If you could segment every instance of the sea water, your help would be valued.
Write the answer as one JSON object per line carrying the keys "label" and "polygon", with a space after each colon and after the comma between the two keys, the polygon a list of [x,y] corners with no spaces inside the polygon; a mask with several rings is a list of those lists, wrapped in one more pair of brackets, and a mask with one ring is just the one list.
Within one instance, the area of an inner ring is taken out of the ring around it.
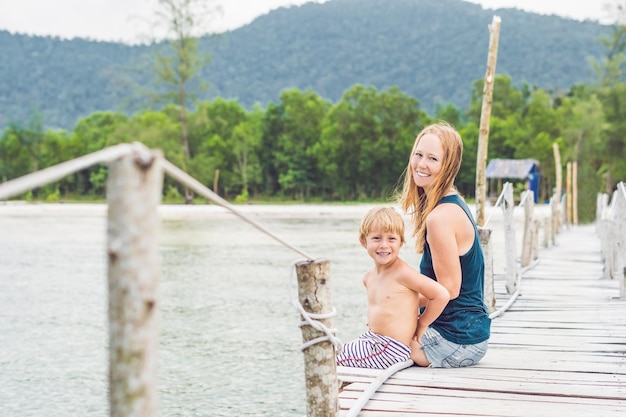
{"label": "sea water", "polygon": [[[356,337],[366,328],[366,298],[361,278],[372,262],[358,241],[358,224],[363,214],[374,205],[258,205],[236,206],[237,211],[271,233],[266,234],[220,206],[204,205],[159,207],[162,220],[160,236],[161,270],[158,305],[160,317],[158,390],[160,415],[171,417],[305,416],[306,405],[300,318],[291,301],[297,298],[297,283],[294,264],[306,258],[275,240],[272,234],[316,259],[329,259],[331,271],[332,302],[338,313],[331,319],[340,340],[346,341]],[[41,417],[99,417],[108,415],[106,216],[106,205],[22,204],[0,203],[0,416]],[[420,257],[413,252],[410,238],[400,255],[417,268]]]}

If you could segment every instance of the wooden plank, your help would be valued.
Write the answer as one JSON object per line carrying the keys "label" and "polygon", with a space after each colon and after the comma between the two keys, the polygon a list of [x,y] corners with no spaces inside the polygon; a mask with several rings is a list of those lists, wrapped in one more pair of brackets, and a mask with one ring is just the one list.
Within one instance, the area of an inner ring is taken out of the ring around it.
{"label": "wooden plank", "polygon": [[[599,401],[595,399],[541,395],[527,395],[511,393],[497,393],[482,391],[448,390],[406,386],[385,386],[380,392],[375,394],[363,409],[370,413],[361,412],[361,416],[404,415],[426,415],[481,416],[486,417],[497,416],[516,417],[539,416],[557,416],[578,417],[601,416],[607,417],[622,416],[626,407],[626,402],[622,400]],[[341,409],[346,410],[350,408],[366,385],[354,386],[355,390],[346,390],[340,394]]]}
{"label": "wooden plank", "polygon": [[[599,244],[592,225],[570,229],[559,245],[541,253],[545,256],[534,269],[527,271],[521,286],[521,294],[511,309],[493,321],[489,352],[477,366],[459,369],[439,369],[412,367],[393,375],[373,396],[360,415],[364,417],[429,416],[473,416],[492,417],[569,416],[626,416],[626,300],[618,299],[619,290],[617,281],[603,279]],[[380,371],[338,367],[340,381],[350,382],[340,394],[341,415],[345,415],[350,407]],[[502,305],[508,297],[502,277],[496,277],[496,303]]]}

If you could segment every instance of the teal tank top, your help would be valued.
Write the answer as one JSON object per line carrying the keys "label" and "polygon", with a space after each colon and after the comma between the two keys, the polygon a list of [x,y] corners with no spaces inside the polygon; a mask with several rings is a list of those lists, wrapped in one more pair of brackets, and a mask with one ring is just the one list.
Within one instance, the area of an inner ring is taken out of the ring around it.
{"label": "teal tank top", "polygon": [[[463,255],[459,257],[462,271],[462,281],[459,296],[449,302],[441,314],[431,325],[436,330],[446,339],[454,343],[464,345],[475,344],[489,339],[491,321],[484,300],[484,258],[479,239],[477,227],[469,208],[458,194],[446,196],[440,200],[438,204],[451,203],[460,206],[468,216],[474,227],[475,237],[472,247]],[[430,248],[426,241],[421,259],[420,268],[421,273],[436,281]]]}

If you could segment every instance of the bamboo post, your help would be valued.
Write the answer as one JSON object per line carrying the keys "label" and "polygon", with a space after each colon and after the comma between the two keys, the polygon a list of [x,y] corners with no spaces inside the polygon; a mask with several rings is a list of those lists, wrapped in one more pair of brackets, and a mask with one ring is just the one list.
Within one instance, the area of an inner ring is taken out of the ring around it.
{"label": "bamboo post", "polygon": [[533,235],[534,237],[533,229],[534,225],[533,220],[533,216],[534,198],[533,191],[529,190],[524,192],[523,202],[524,200],[524,224],[522,246],[521,267],[525,267],[529,265],[532,257],[533,241]]}
{"label": "bamboo post", "polygon": [[550,245],[552,232],[551,216],[547,216],[544,218],[543,235],[543,247],[547,249]]}
{"label": "bamboo post", "polygon": [[505,249],[506,281],[506,287],[508,294],[513,294],[516,288],[517,266],[516,258],[515,231],[513,215],[515,206],[514,201],[512,184],[507,182],[505,185],[504,195],[502,207],[503,211],[505,242]]}
{"label": "bamboo post", "polygon": [[157,291],[160,272],[160,261],[158,243],[160,220],[157,209],[161,200],[163,177],[161,166],[162,155],[139,146],[134,153],[111,162],[107,184],[108,220],[107,238],[108,272],[109,369],[110,417],[153,417],[158,415],[157,396],[157,352],[158,344]]}
{"label": "bamboo post", "polygon": [[479,133],[479,141],[477,153],[476,178],[476,218],[477,224],[484,225],[486,193],[486,179],[485,175],[491,110],[497,58],[499,35],[501,20],[499,16],[494,16],[492,22],[488,27],[490,32],[490,39],[487,66],[483,89],[483,99],[481,113]]}
{"label": "bamboo post", "polygon": [[484,274],[484,300],[490,314],[496,310],[496,302],[494,284],[493,261],[493,257],[492,244],[490,239],[492,231],[491,229],[483,229],[481,228],[478,230],[481,247],[484,255],[484,263],[485,267]]}
{"label": "bamboo post", "polygon": [[573,161],[572,184],[572,197],[573,219],[573,224],[578,226],[578,193],[577,170],[577,161]]}
{"label": "bamboo post", "polygon": [[572,163],[568,162],[566,165],[566,213],[565,220],[568,225],[572,224],[572,217],[573,219],[572,210]]}
{"label": "bamboo post", "polygon": [[533,226],[532,228],[533,232],[531,256],[532,260],[534,260],[538,259],[539,255],[539,236],[540,222],[538,219],[534,219],[533,222]]}
{"label": "bamboo post", "polygon": [[558,232],[559,228],[561,214],[559,208],[559,201],[555,193],[552,197],[550,201],[551,207],[551,234],[552,246],[556,245],[556,236]]}
{"label": "bamboo post", "polygon": [[[559,204],[561,200],[562,190],[562,168],[559,148],[557,143],[553,143],[553,150],[555,162],[556,187],[555,191],[556,197],[554,204],[556,204],[556,212],[560,210]],[[553,233],[555,234],[560,226],[560,219],[559,215],[554,217],[556,231],[555,229]]]}
{"label": "bamboo post", "polygon": [[217,169],[215,171],[213,187],[213,192],[217,194],[218,192],[218,186],[220,171],[221,170]]}
{"label": "bamboo post", "polygon": [[[338,415],[339,411],[338,392],[338,384],[335,359],[336,355],[333,343],[327,340],[316,343],[308,347],[304,351],[305,378],[307,401],[307,417],[332,417]],[[296,264],[299,300],[305,312],[311,314],[328,314],[332,309],[330,283],[330,263],[327,259],[322,261],[304,261]],[[309,325],[302,325],[301,330],[304,344],[326,335],[321,331],[316,329]],[[332,326],[330,319],[320,320],[329,330]]]}
{"label": "bamboo post", "polygon": [[617,183],[617,188],[614,194],[615,204],[612,211],[616,228],[615,232],[616,238],[614,246],[616,250],[615,262],[616,266],[615,270],[615,274],[619,279],[619,293],[620,298],[626,298],[626,210],[626,188],[623,182]]}

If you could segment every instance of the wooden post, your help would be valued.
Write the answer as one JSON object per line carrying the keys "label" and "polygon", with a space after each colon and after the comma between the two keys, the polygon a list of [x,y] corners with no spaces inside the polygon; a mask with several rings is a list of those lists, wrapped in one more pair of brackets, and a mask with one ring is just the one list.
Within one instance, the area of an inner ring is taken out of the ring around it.
{"label": "wooden post", "polygon": [[[336,368],[336,355],[334,347],[331,341],[324,341],[313,344],[304,350],[305,379],[307,398],[307,417],[332,417],[338,415],[339,411],[338,392],[338,384]],[[321,261],[304,261],[296,264],[299,300],[305,312],[313,314],[326,314],[332,311],[330,283],[330,261],[325,260]],[[308,325],[302,325],[301,330],[304,344],[326,334]],[[330,329],[332,327],[330,319],[321,319],[320,322]]]}
{"label": "wooden post", "polygon": [[490,314],[496,310],[496,302],[494,284],[493,259],[492,244],[490,238],[492,231],[491,229],[483,229],[478,229],[480,242],[484,257],[484,263],[485,267],[484,274],[485,274],[484,281],[484,301]]}
{"label": "wooden post", "polygon": [[521,267],[525,267],[529,265],[532,257],[533,241],[534,234],[533,231],[534,226],[533,217],[534,198],[534,194],[532,190],[528,190],[524,192],[523,202],[524,200],[524,224],[522,246]]}
{"label": "wooden post", "polygon": [[215,171],[213,188],[213,192],[217,194],[218,194],[218,186],[220,171],[221,170],[217,169]]}
{"label": "wooden post", "polygon": [[578,226],[578,209],[577,211],[578,203],[578,194],[577,171],[577,161],[573,161],[572,184],[572,195],[573,217],[573,224]]}
{"label": "wooden post", "polygon": [[515,207],[513,193],[513,188],[511,183],[506,183],[502,207],[503,211],[505,245],[506,287],[508,294],[514,294],[516,287],[517,272],[516,247],[515,228],[513,216]]}
{"label": "wooden post", "polygon": [[484,225],[486,192],[486,179],[485,175],[487,154],[491,108],[492,104],[493,88],[495,81],[495,76],[501,18],[494,15],[492,22],[489,26],[490,35],[490,39],[486,73],[484,81],[482,106],[479,133],[479,141],[477,154],[476,177],[476,218],[477,224]]}
{"label": "wooden post", "polygon": [[554,202],[556,213],[553,212],[555,224],[555,229],[553,233],[556,234],[560,226],[561,220],[557,214],[560,210],[560,204],[562,193],[562,167],[561,163],[560,152],[557,144],[553,142],[553,150],[555,162],[556,187],[555,192],[556,198]]}
{"label": "wooden post", "polygon": [[532,260],[534,260],[538,259],[539,255],[539,236],[540,222],[538,219],[534,219],[533,222],[533,229],[532,227],[533,232],[531,256]]}
{"label": "wooden post", "polygon": [[572,222],[573,215],[572,214],[572,163],[568,162],[566,165],[566,214],[565,219],[567,224],[570,225]]}
{"label": "wooden post", "polygon": [[110,417],[153,417],[158,415],[157,396],[157,358],[158,338],[157,291],[160,274],[160,260],[158,240],[160,225],[158,210],[162,194],[163,174],[160,162],[163,156],[140,146],[135,153],[111,162],[107,184],[108,218],[107,243],[108,265],[109,373]]}
{"label": "wooden post", "polygon": [[551,233],[552,242],[551,242],[553,246],[556,245],[556,236],[558,232],[559,228],[560,219],[559,202],[556,194],[551,197],[550,201],[551,213],[551,224],[552,228]]}
{"label": "wooden post", "polygon": [[552,216],[546,216],[543,220],[543,247],[545,248],[549,248],[552,237]]}

